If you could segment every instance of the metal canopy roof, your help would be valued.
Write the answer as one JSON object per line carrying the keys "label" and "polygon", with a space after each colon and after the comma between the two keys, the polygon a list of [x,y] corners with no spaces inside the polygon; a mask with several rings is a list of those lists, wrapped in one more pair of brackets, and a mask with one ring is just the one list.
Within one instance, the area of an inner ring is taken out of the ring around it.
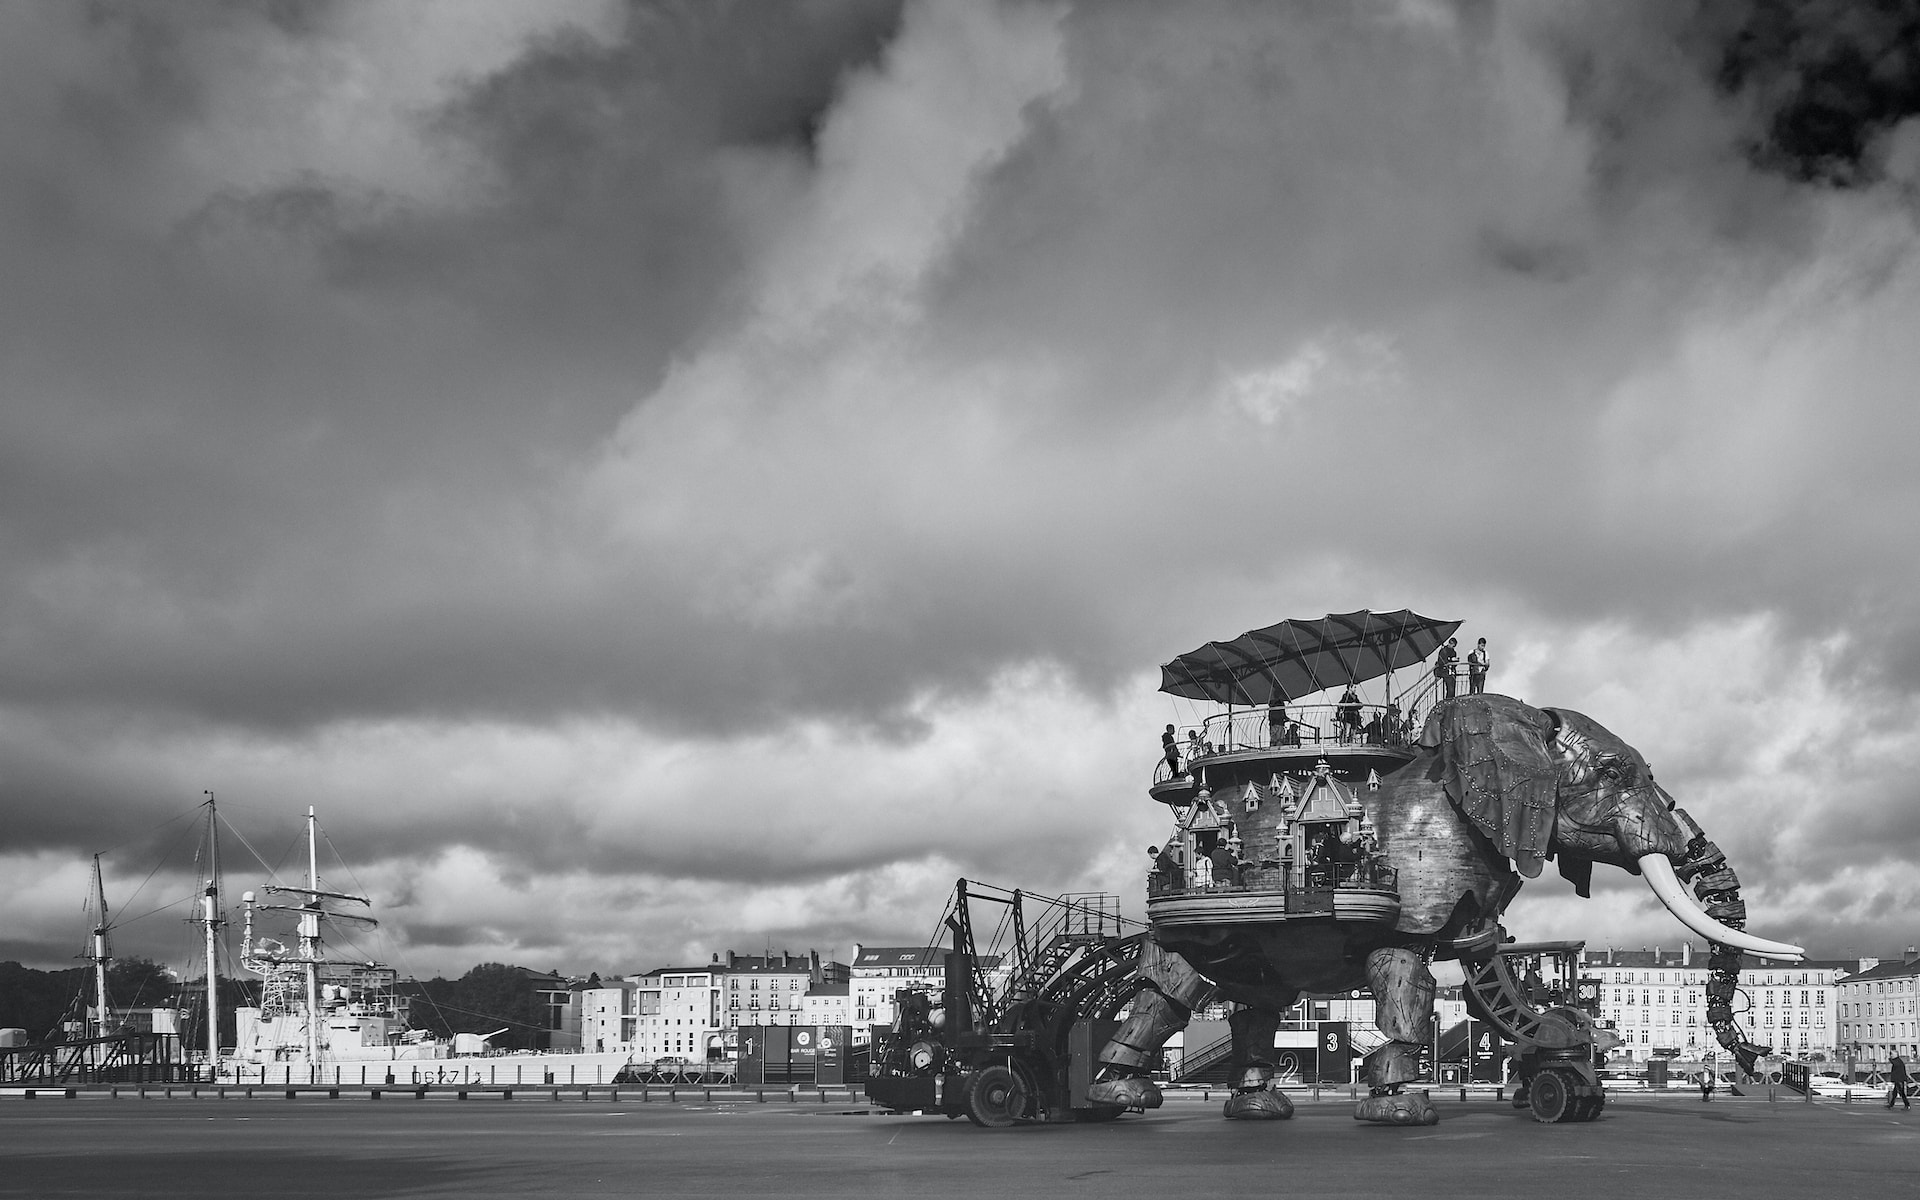
{"label": "metal canopy roof", "polygon": [[1462,622],[1437,620],[1406,610],[1382,613],[1365,610],[1306,620],[1290,620],[1242,634],[1230,641],[1208,643],[1162,666],[1162,693],[1225,704],[1258,705],[1305,696],[1337,686],[1360,683],[1421,662],[1453,634]]}

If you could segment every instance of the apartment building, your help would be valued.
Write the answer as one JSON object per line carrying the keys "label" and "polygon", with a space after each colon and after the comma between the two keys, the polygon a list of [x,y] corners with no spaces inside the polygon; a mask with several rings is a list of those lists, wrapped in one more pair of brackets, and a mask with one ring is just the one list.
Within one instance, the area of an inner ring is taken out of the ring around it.
{"label": "apartment building", "polygon": [[1920,1052],[1920,1015],[1916,1015],[1916,1003],[1920,1001],[1920,949],[1909,945],[1901,961],[1859,960],[1859,970],[1837,985],[1839,1043],[1842,1054],[1869,1061],[1884,1061],[1897,1054],[1910,1059]]}
{"label": "apartment building", "polygon": [[802,1024],[812,1026],[851,1026],[852,1021],[851,985],[845,981],[837,983],[822,983],[811,988],[805,993]]}
{"label": "apartment building", "polygon": [[[1721,1049],[1707,1019],[1708,954],[1687,943],[1677,950],[1587,950],[1582,961],[1582,974],[1600,981],[1600,1023],[1623,1039],[1610,1056],[1640,1062],[1656,1058],[1695,1058]],[[1735,1021],[1749,1041],[1773,1047],[1777,1056],[1792,1058],[1832,1057],[1839,1044],[1836,985],[1854,967],[1850,961],[1825,960],[1783,964],[1747,957],[1743,961],[1733,1006]]]}
{"label": "apartment building", "polygon": [[715,955],[710,969],[722,978],[724,995],[723,1028],[731,1029],[747,1026],[842,1024],[846,1021],[817,1021],[808,1016],[807,996],[814,987],[838,985],[844,989],[849,976],[848,965],[829,961],[823,962],[817,951],[810,950],[805,956],[768,953],[760,956],[738,955],[731,951]]}
{"label": "apartment building", "polygon": [[577,993],[579,1010],[578,1020],[582,1048],[593,1051],[611,1051],[632,1048],[635,1035],[637,985],[627,979],[608,983],[599,983],[581,988]]}
{"label": "apartment building", "polygon": [[676,1057],[698,1062],[721,1054],[723,971],[710,966],[660,968],[626,980],[634,985],[634,1034],[632,1046],[635,1058],[649,1061]]}
{"label": "apartment building", "polygon": [[870,1025],[891,1025],[896,1016],[893,1000],[896,991],[905,988],[938,992],[943,989],[945,981],[944,950],[940,948],[885,946],[867,947],[856,942],[849,983],[856,1042],[866,1042]]}

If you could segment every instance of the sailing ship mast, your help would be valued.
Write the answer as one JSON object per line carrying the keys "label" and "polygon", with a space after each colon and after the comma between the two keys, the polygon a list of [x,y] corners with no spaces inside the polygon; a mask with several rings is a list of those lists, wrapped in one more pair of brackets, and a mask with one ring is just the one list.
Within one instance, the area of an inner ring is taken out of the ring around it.
{"label": "sailing ship mast", "polygon": [[219,1047],[219,1014],[216,930],[225,923],[219,916],[220,865],[214,792],[206,790],[208,872],[202,899],[200,922],[203,926],[206,978],[206,1049],[208,1069],[211,1073],[217,1064]]}
{"label": "sailing ship mast", "polygon": [[107,979],[108,967],[112,960],[108,944],[109,918],[104,893],[100,853],[93,856],[94,901],[98,919],[92,932],[91,951],[87,958],[93,963],[95,996],[93,1037],[105,1037],[110,1035],[111,1014],[108,1005]]}
{"label": "sailing ship mast", "polygon": [[317,1062],[319,1057],[318,1026],[319,1003],[318,982],[319,955],[321,947],[320,924],[320,899],[318,891],[317,856],[317,822],[314,808],[310,805],[307,821],[309,867],[307,897],[299,926],[301,955],[304,961],[307,1002],[307,1054],[310,1062]]}
{"label": "sailing ship mast", "polygon": [[284,969],[297,963],[302,969],[305,996],[304,1031],[307,1062],[318,1063],[324,1048],[321,1043],[320,1024],[323,1012],[320,1000],[320,967],[325,963],[322,921],[345,920],[371,926],[378,925],[374,918],[332,911],[324,906],[324,900],[345,901],[371,907],[369,898],[319,889],[317,862],[317,818],[311,805],[307,819],[308,867],[306,886],[268,884],[264,890],[275,893],[291,893],[305,898],[298,905],[258,905],[262,909],[297,913],[298,950],[289,956],[273,939],[262,939],[256,948],[252,930],[253,892],[242,896],[247,906],[242,954],[247,966],[265,977],[270,993],[275,979],[285,979]]}

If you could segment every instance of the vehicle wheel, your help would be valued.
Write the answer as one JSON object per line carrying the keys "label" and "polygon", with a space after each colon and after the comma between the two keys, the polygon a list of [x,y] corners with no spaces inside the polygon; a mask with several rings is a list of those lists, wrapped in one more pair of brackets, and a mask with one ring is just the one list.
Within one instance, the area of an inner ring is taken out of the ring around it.
{"label": "vehicle wheel", "polygon": [[1573,1099],[1567,1082],[1558,1072],[1547,1070],[1536,1075],[1530,1086],[1530,1107],[1535,1120],[1544,1123],[1558,1123],[1569,1119],[1573,1106]]}
{"label": "vehicle wheel", "polygon": [[1514,1109],[1522,1109],[1528,1107],[1530,1099],[1530,1092],[1528,1083],[1520,1082],[1515,1087],[1511,1102]]}
{"label": "vehicle wheel", "polygon": [[968,1118],[978,1126],[996,1128],[1010,1126],[1025,1113],[1030,1097],[1023,1084],[1007,1066],[996,1064],[987,1067],[974,1074],[969,1083],[966,1097]]}

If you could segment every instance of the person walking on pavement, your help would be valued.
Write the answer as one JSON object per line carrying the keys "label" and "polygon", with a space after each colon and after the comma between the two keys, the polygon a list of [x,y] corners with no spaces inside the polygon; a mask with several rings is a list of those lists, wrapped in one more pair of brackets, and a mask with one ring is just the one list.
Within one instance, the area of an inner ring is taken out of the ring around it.
{"label": "person walking on pavement", "polygon": [[1910,1076],[1903,1058],[1897,1054],[1891,1057],[1889,1076],[1892,1085],[1885,1107],[1892,1109],[1895,1099],[1899,1099],[1906,1109],[1911,1109],[1909,1094]]}
{"label": "person walking on pavement", "polygon": [[1711,1068],[1702,1070],[1699,1083],[1702,1102],[1710,1102],[1716,1085],[1715,1077]]}

